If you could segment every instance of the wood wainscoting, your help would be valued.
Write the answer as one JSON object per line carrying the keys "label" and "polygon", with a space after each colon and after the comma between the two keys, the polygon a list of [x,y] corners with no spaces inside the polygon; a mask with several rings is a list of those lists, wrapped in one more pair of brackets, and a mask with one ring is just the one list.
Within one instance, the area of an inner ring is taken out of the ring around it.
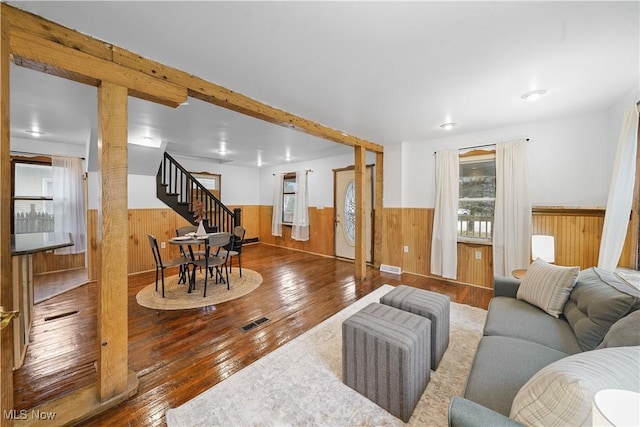
{"label": "wood wainscoting", "polygon": [[[155,265],[146,234],[152,234],[157,238],[159,243],[166,242],[174,236],[177,228],[191,224],[168,207],[158,209],[129,209],[128,214],[129,253],[128,266],[128,274],[138,273],[155,269]],[[88,210],[88,252],[89,280],[96,280],[95,266],[97,261],[97,210]],[[242,206],[232,206],[231,209],[237,207],[242,209],[242,223],[246,230],[245,238],[258,237],[259,226],[258,206]],[[167,243],[165,248],[160,248],[162,259],[172,258],[179,256],[178,247]]]}
{"label": "wood wainscoting", "polygon": [[[604,220],[604,209],[536,208],[533,213],[533,233],[555,236],[556,265],[577,265],[583,269],[596,265]],[[381,263],[400,267],[403,272],[431,277],[430,269],[431,243],[434,212],[433,208],[383,208],[382,256]],[[282,238],[271,236],[271,206],[243,205],[238,207],[242,209],[242,222],[247,230],[246,238],[257,238],[264,243],[327,256],[334,256],[334,207],[320,209],[310,207],[310,240],[306,242],[293,241],[290,236],[291,228],[284,226]],[[147,271],[154,268],[154,262],[146,240],[146,233],[154,234],[161,243],[174,235],[176,228],[189,223],[167,207],[167,209],[129,209],[129,274]],[[458,274],[457,281],[483,287],[493,287],[492,246],[458,243]],[[96,266],[96,240],[97,210],[89,210],[88,225],[89,266]],[[51,271],[66,268],[66,264],[56,266],[55,261],[66,258],[47,254],[41,264]],[[177,248],[168,244],[161,251],[163,257],[174,257],[178,255]],[[625,254],[631,247],[628,236],[620,265],[625,267]],[[95,280],[95,271],[89,268],[89,278]],[[479,250],[481,259],[475,258]],[[406,245],[409,252],[403,252]]]}
{"label": "wood wainscoting", "polygon": [[[604,209],[549,207],[534,207],[532,218],[533,234],[547,234],[555,237],[556,265],[579,266],[584,269],[597,265],[598,255],[604,220]],[[400,267],[403,272],[431,276],[430,269],[431,243],[434,214],[434,208],[383,208],[383,232],[382,263]],[[457,281],[484,287],[493,287],[493,255],[491,246],[465,243],[459,242],[458,247],[458,268]],[[634,268],[628,262],[632,250],[631,239],[631,226],[629,230],[621,258],[620,266]],[[480,252],[480,260],[476,256],[476,252]],[[408,252],[403,251],[406,245]]]}
{"label": "wood wainscoting", "polygon": [[259,210],[259,225],[260,229],[259,236],[260,242],[264,243],[326,256],[334,256],[335,252],[334,233],[334,207],[325,207],[321,209],[314,207],[309,207],[309,221],[310,225],[309,234],[309,240],[305,242],[298,241],[291,239],[291,227],[286,225],[282,227],[282,236],[272,236],[271,231],[273,206],[269,205],[260,205]]}

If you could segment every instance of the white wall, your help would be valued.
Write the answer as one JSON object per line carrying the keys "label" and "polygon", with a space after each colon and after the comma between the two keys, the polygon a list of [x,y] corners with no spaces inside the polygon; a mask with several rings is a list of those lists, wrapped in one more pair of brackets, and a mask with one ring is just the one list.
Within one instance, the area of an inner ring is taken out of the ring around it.
{"label": "white wall", "polygon": [[[355,160],[354,155],[343,155],[306,162],[290,163],[283,165],[261,169],[259,181],[260,185],[260,191],[259,205],[273,205],[273,185],[274,179],[273,174],[278,173],[286,173],[301,170],[311,169],[313,172],[308,174],[309,202],[309,206],[324,207],[333,207],[333,178],[333,169],[343,168],[354,165]],[[371,153],[367,152],[366,164],[374,164],[376,158],[375,153]]]}
{"label": "white wall", "polygon": [[387,176],[400,173],[402,177],[402,207],[434,207],[435,193],[435,169],[434,150],[446,148],[460,148],[520,138],[529,138],[527,145],[531,183],[532,199],[534,205],[584,207],[605,206],[611,167],[608,160],[611,155],[608,114],[604,111],[569,118],[473,133],[417,143],[403,143],[401,170],[385,169],[385,187]]}
{"label": "white wall", "polygon": [[[221,184],[221,200],[227,205],[256,205],[258,201],[258,185],[259,173],[258,169],[236,167],[183,157],[175,155],[175,159],[188,170],[194,172],[208,172],[222,175]],[[156,197],[156,176],[128,174],[128,207],[132,209],[153,208],[168,208],[165,204]],[[99,189],[97,172],[88,172],[89,209],[97,209]]]}
{"label": "white wall", "polygon": [[55,143],[44,140],[40,138],[35,138],[31,139],[10,137],[10,150],[12,151],[24,153],[30,153],[53,156],[63,156],[83,158],[85,155],[85,146],[73,144]]}
{"label": "white wall", "polygon": [[221,175],[221,201],[226,205],[257,205],[259,200],[259,183],[260,171],[255,168],[251,168],[239,167],[216,163],[172,154],[173,157],[184,167],[189,171],[194,172],[207,172]]}

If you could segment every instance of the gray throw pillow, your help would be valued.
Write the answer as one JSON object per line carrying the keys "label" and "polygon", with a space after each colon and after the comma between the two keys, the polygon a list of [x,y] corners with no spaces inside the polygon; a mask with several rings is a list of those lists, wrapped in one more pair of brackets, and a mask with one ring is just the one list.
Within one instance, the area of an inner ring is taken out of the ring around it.
{"label": "gray throw pillow", "polygon": [[602,342],[597,348],[619,347],[628,346],[640,346],[640,311],[634,311],[634,312],[617,321],[611,328],[605,336]]}
{"label": "gray throw pillow", "polygon": [[564,309],[564,313],[574,332],[581,348],[585,351],[595,349],[601,342],[613,324],[633,311],[640,309],[640,291],[614,273],[596,267],[592,267],[580,272],[577,282]]}

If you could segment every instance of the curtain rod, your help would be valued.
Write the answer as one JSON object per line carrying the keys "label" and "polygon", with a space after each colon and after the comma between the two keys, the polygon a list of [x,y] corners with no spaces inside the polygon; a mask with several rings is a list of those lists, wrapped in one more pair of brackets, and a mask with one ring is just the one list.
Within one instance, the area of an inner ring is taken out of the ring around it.
{"label": "curtain rod", "polygon": [[[483,144],[474,146],[464,147],[458,148],[459,151],[472,149],[488,147],[495,146],[498,144],[496,143],[486,143],[488,144]],[[528,138],[523,139],[527,142],[531,140]],[[434,151],[434,156],[437,152]]]}
{"label": "curtain rod", "polygon": [[[306,172],[310,172],[313,173],[313,170],[311,169],[307,169]],[[296,172],[294,172],[288,172],[286,173],[283,174],[294,173]],[[276,176],[276,174],[274,173],[271,175]]]}
{"label": "curtain rod", "polygon": [[[50,157],[59,156],[61,155],[51,154],[35,153],[31,152],[21,151],[10,151],[10,155],[20,155],[37,156]],[[83,157],[78,157],[82,160],[87,160]],[[76,157],[74,156],[66,156],[69,157]]]}

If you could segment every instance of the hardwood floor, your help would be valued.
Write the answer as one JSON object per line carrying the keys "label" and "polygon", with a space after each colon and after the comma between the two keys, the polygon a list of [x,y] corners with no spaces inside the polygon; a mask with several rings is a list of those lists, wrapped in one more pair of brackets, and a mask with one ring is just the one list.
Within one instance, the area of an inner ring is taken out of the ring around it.
{"label": "hardwood floor", "polygon": [[88,282],[88,268],[76,268],[59,272],[55,272],[36,274],[34,276],[34,300],[36,304],[53,297],[61,294]]}
{"label": "hardwood floor", "polygon": [[[131,276],[129,282],[128,303],[129,366],[139,377],[139,392],[127,401],[84,422],[88,426],[104,425],[165,426],[164,411],[182,404],[268,353],[296,337],[385,283],[395,285],[406,284],[447,294],[453,301],[486,308],[491,295],[491,290],[457,284],[406,274],[400,277],[368,268],[366,280],[354,281],[352,263],[261,244],[245,246],[242,258],[243,266],[261,273],[264,280],[259,288],[243,298],[202,309],[170,311],[152,310],[138,305],[134,297],[140,289],[154,280],[154,272]],[[96,327],[96,283],[90,283],[43,302],[36,307],[30,344],[24,366],[14,373],[14,397],[16,410],[27,409],[96,380],[95,362],[97,358]],[[246,333],[240,327],[264,315],[270,320]]]}

